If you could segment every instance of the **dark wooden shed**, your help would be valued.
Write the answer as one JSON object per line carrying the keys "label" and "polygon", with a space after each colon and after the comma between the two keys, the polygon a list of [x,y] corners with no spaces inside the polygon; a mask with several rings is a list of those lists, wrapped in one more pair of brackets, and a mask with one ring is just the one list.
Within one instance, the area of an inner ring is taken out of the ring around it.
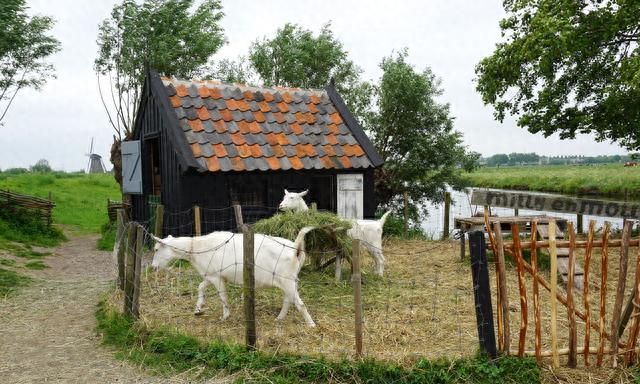
{"label": "dark wooden shed", "polygon": [[123,144],[123,192],[132,195],[132,215],[135,220],[146,222],[151,216],[150,203],[160,201],[165,207],[164,234],[193,234],[191,207],[201,206],[203,232],[236,228],[231,204],[240,204],[248,222],[274,213],[285,188],[294,191],[309,189],[306,202],[315,202],[319,209],[329,210],[348,217],[373,218],[376,207],[374,192],[374,169],[382,164],[381,158],[332,85],[320,90],[310,90],[283,88],[259,88],[221,83],[216,81],[182,80],[160,77],[153,71],[148,71],[134,129],[134,140]]}

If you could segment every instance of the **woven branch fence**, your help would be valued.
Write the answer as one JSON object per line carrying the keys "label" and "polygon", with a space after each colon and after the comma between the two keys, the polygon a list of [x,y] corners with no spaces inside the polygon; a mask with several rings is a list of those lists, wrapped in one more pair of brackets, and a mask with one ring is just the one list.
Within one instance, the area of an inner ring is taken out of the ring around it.
{"label": "woven branch fence", "polygon": [[55,205],[51,198],[45,199],[27,195],[15,193],[8,190],[0,190],[0,209],[4,209],[13,210],[18,209],[27,210],[31,215],[35,215],[41,219],[43,223],[49,226],[52,224],[52,212]]}

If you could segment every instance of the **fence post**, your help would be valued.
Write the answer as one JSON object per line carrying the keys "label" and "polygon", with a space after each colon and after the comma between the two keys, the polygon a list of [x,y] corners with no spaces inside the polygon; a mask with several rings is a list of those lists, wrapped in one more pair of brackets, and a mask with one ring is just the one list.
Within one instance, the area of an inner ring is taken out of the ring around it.
{"label": "fence post", "polygon": [[484,238],[484,233],[480,231],[469,232],[469,238],[471,258],[471,264],[477,324],[480,347],[481,352],[488,354],[491,358],[495,358],[497,354],[492,309],[488,267],[486,255],[486,246]]}
{"label": "fence post", "polygon": [[125,209],[117,209],[117,227],[115,244],[118,273],[117,285],[120,290],[124,290],[125,270],[125,251],[127,247],[124,243],[125,237],[125,226],[128,221],[127,215]]}
{"label": "fence post", "polygon": [[313,211],[317,211],[317,204],[316,202],[312,202],[311,205],[310,209]]}
{"label": "fence post", "polygon": [[195,232],[195,236],[201,236],[201,215],[200,208],[197,204],[194,207],[194,218]]}
{"label": "fence post", "polygon": [[136,239],[135,254],[135,259],[133,277],[133,287],[131,309],[131,313],[134,319],[139,319],[139,305],[140,285],[141,263],[142,258],[143,254],[144,236],[144,228],[138,224],[137,227]]}
{"label": "fence post", "polygon": [[408,214],[408,204],[409,196],[407,191],[406,190],[403,194],[404,198],[403,217],[404,215],[404,235],[406,236],[408,232],[408,219],[409,221]]}
{"label": "fence post", "polygon": [[352,246],[352,274],[351,278],[354,294],[355,326],[355,339],[356,357],[359,358],[362,356],[363,341],[362,328],[363,324],[362,317],[361,277],[360,266],[360,240],[356,239],[353,239]]}
{"label": "fence post", "polygon": [[576,219],[576,229],[578,234],[583,234],[583,215],[581,214],[577,214]]}
{"label": "fence post", "polygon": [[243,222],[242,211],[241,207],[238,203],[233,205],[235,216],[237,230],[241,230],[244,224]]}
{"label": "fence post", "polygon": [[252,228],[247,225],[242,225],[243,241],[243,295],[246,333],[245,337],[247,350],[256,350],[256,336],[255,304],[254,251],[254,233]]}
{"label": "fence post", "polygon": [[124,296],[124,307],[123,311],[125,315],[132,315],[131,311],[133,298],[134,284],[135,257],[136,235],[136,226],[129,224],[128,232],[128,236],[125,257],[125,273]]}
{"label": "fence post", "polygon": [[159,238],[163,238],[163,226],[164,210],[164,206],[161,204],[157,204],[156,207],[154,231],[154,235]]}
{"label": "fence post", "polygon": [[445,192],[444,209],[444,218],[442,240],[445,240],[449,238],[449,233],[450,225],[449,227],[450,212],[451,196],[450,192]]}
{"label": "fence post", "polygon": [[514,216],[517,216],[515,217],[519,216],[519,210],[518,208],[514,208]]}

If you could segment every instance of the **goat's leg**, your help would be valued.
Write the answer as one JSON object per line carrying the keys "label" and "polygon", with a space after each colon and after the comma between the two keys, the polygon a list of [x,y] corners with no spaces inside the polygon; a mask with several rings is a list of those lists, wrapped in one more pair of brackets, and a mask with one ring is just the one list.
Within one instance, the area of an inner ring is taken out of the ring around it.
{"label": "goat's leg", "polygon": [[284,293],[283,304],[280,312],[276,319],[277,320],[283,320],[288,312],[290,306],[292,301],[295,299],[285,291]]}
{"label": "goat's leg", "polygon": [[378,247],[372,244],[366,243],[366,247],[374,260],[374,271],[378,276],[383,276],[384,269],[384,265],[385,259],[381,247],[382,246]]}
{"label": "goat's leg", "polygon": [[199,284],[198,289],[198,297],[194,314],[196,315],[200,315],[203,313],[202,308],[203,305],[205,300],[205,294],[206,288],[209,284],[209,280],[205,279]]}
{"label": "goat's leg", "polygon": [[316,325],[315,323],[308,312],[306,307],[296,290],[294,296],[294,302],[298,310],[303,316],[305,320],[305,321],[309,327],[315,327]]}
{"label": "goat's leg", "polygon": [[210,282],[216,287],[223,307],[223,315],[221,320],[225,320],[229,317],[230,313],[226,289],[224,282],[220,277],[210,278]]}

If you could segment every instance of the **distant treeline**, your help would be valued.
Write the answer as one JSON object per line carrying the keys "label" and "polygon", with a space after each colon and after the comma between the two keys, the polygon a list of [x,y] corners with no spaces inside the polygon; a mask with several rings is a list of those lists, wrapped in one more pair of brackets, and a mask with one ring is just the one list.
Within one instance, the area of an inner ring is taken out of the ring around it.
{"label": "distant treeline", "polygon": [[492,156],[481,159],[479,164],[489,166],[505,166],[528,165],[545,165],[596,164],[617,163],[631,161],[636,161],[640,158],[640,154],[635,153],[624,155],[602,155],[596,156],[574,155],[550,156],[542,156],[535,153],[511,153],[509,154],[496,154]]}

